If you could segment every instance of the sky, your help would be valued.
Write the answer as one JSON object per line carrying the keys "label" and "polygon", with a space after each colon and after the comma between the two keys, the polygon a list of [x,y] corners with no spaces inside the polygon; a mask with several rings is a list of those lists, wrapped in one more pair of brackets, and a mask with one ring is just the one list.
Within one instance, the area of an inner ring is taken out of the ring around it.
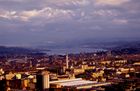
{"label": "sky", "polygon": [[140,4],[140,0],[0,0],[0,45],[15,45],[22,46],[45,45],[49,45],[73,43],[78,43],[78,41],[87,42],[88,40],[93,41],[104,41],[116,39],[124,39],[129,40],[134,39],[136,40],[140,38]]}

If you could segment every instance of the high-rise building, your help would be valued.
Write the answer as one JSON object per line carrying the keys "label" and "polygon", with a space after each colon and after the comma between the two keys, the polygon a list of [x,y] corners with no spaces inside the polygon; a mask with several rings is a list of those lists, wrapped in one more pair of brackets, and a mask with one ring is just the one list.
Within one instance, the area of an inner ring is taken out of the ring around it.
{"label": "high-rise building", "polygon": [[50,88],[49,79],[50,81],[49,77],[49,74],[45,72],[46,73],[41,74],[43,75],[43,89],[47,89]]}
{"label": "high-rise building", "polygon": [[68,54],[66,54],[66,66],[67,70],[69,67],[69,63]]}
{"label": "high-rise building", "polygon": [[42,91],[46,90],[50,88],[49,79],[50,81],[48,72],[39,72],[37,75],[36,80],[37,78],[37,84],[36,85],[37,91]]}
{"label": "high-rise building", "polygon": [[30,68],[34,67],[32,65],[32,60],[30,60]]}

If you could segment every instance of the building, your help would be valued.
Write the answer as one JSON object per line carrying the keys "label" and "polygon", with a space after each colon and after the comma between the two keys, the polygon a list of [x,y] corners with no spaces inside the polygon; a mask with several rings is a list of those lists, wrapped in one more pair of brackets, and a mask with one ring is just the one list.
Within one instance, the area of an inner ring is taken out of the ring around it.
{"label": "building", "polygon": [[50,88],[49,80],[50,82],[49,73],[47,72],[39,72],[38,74],[37,72],[36,80],[37,78],[36,88],[37,90],[42,91]]}
{"label": "building", "polygon": [[69,67],[69,63],[68,54],[66,54],[66,66],[67,70]]}
{"label": "building", "polygon": [[111,85],[111,83],[109,82],[104,83],[106,82],[103,83],[99,83],[96,81],[92,81],[84,80],[80,78],[75,78],[77,79],[69,79],[65,80],[51,81],[50,84],[50,88],[59,89],[57,88],[61,89],[60,88],[72,89],[70,88],[77,89],[89,89],[95,87],[109,85]]}

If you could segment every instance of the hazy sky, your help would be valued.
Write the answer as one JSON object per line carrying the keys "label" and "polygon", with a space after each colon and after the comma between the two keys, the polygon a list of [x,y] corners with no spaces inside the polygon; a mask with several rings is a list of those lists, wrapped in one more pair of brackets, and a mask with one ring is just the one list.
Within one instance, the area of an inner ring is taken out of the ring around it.
{"label": "hazy sky", "polygon": [[117,39],[139,39],[140,37],[140,0],[0,0],[0,45],[24,45],[53,44],[62,43],[64,42],[79,41],[83,40],[88,41],[88,39],[93,40]]}

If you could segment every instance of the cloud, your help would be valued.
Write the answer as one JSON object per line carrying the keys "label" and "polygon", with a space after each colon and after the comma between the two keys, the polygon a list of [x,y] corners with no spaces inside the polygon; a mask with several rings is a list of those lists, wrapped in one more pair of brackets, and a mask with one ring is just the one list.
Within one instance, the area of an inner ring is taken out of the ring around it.
{"label": "cloud", "polygon": [[21,15],[27,17],[33,17],[38,15],[40,13],[36,10],[32,10],[30,11],[25,11],[21,12]]}
{"label": "cloud", "polygon": [[58,1],[54,0],[48,0],[45,2],[51,4],[62,7],[63,6],[73,6],[71,5],[80,6],[85,6],[89,4],[89,0],[56,0]]}
{"label": "cloud", "polygon": [[0,10],[0,16],[1,18],[5,18],[9,19],[17,17],[14,15],[16,15],[16,11],[10,11]]}
{"label": "cloud", "polygon": [[124,19],[115,19],[114,18],[113,23],[118,24],[128,24],[128,20]]}
{"label": "cloud", "polygon": [[130,1],[131,0],[96,0],[96,4],[99,5],[110,5],[117,6]]}
{"label": "cloud", "polygon": [[55,9],[50,7],[46,7],[44,8],[43,8],[39,10],[36,9],[32,10],[18,12],[14,11],[7,11],[1,10],[0,17],[10,19],[18,19],[22,21],[31,21],[29,20],[33,18],[37,18],[41,17],[45,19],[49,19],[58,20],[57,18],[59,18],[59,20],[63,18],[63,19],[66,18],[70,18],[72,14],[73,15],[74,15],[73,12],[74,11],[61,9]]}
{"label": "cloud", "polygon": [[56,20],[60,19],[58,20],[66,18],[68,18],[66,19],[70,18],[73,13],[74,12],[70,10],[56,9],[50,7],[46,7],[40,10],[38,10],[24,11],[19,14],[20,15],[22,16],[20,17],[24,17],[28,20],[33,18],[37,18],[42,17],[42,19],[52,20]]}
{"label": "cloud", "polygon": [[38,16],[40,14],[36,11],[38,10],[32,10],[30,11],[24,11],[20,13],[17,15],[18,17],[19,18],[23,21],[29,21],[30,18]]}
{"label": "cloud", "polygon": [[26,0],[0,0],[1,2],[3,1],[10,2],[8,1],[17,2],[24,2]]}
{"label": "cloud", "polygon": [[[23,41],[19,39],[24,39],[25,41],[24,42],[28,41],[28,43],[32,43],[31,41],[43,41],[47,40],[50,41],[58,42],[70,40],[82,39],[97,38],[101,39],[104,37],[122,37],[122,31],[127,32],[129,33],[129,37],[136,37],[130,34],[133,29],[133,34],[139,34],[139,30],[140,14],[139,7],[140,9],[140,1],[138,0],[0,0],[0,36],[0,41],[1,43],[3,37],[6,42],[12,42],[16,40],[19,41]],[[28,35],[28,37],[27,38],[24,36]],[[14,31],[11,35],[11,31]],[[28,39],[32,39],[33,40],[28,40]],[[16,36],[19,35],[21,36]],[[110,35],[112,36],[107,36]],[[5,37],[8,36],[10,37]]]}
{"label": "cloud", "polygon": [[118,16],[119,14],[117,11],[113,10],[109,10],[99,9],[101,10],[97,10],[93,12],[94,15],[101,16]]}

